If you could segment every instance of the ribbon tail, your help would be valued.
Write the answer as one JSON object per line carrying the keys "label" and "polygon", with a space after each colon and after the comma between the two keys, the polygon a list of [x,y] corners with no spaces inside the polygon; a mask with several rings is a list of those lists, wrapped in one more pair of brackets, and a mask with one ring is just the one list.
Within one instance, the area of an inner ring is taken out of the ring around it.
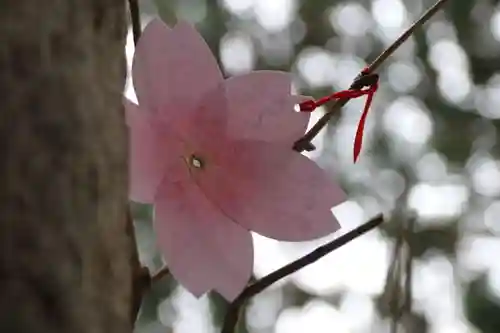
{"label": "ribbon tail", "polygon": [[356,163],[360,154],[362,146],[364,129],[369,109],[372,102],[373,97],[374,93],[370,92],[367,97],[367,98],[364,109],[359,122],[358,125],[355,137],[354,144],[353,153],[354,159],[354,163]]}

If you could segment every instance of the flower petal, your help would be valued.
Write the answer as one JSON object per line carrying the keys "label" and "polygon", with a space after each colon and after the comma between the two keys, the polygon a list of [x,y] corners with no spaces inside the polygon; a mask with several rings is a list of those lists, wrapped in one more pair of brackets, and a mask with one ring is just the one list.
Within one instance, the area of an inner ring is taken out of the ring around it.
{"label": "flower petal", "polygon": [[183,144],[164,124],[157,121],[149,114],[125,98],[124,102],[126,115],[126,119],[130,135],[129,141],[130,147],[129,157],[130,170],[129,174],[130,180],[130,196],[131,200],[144,203],[152,203],[157,187],[166,174],[173,181],[179,179],[181,175],[170,170],[176,170],[175,165],[184,163],[181,157]]}
{"label": "flower petal", "polygon": [[248,139],[287,143],[291,145],[303,135],[306,130],[310,115],[309,113],[299,112],[294,111],[295,104],[303,100],[303,97],[291,96],[291,75],[285,72],[273,71],[256,71],[245,75],[229,78],[225,83],[227,97],[228,101],[229,119],[228,127],[231,135],[240,139]]}
{"label": "flower petal", "polygon": [[227,102],[223,83],[207,91],[200,100],[197,106],[184,118],[182,122],[178,123],[178,127],[184,137],[189,138],[190,142],[198,153],[211,157],[218,154],[224,149],[224,142],[228,142],[227,129]]}
{"label": "flower petal", "polygon": [[324,236],[339,229],[339,224],[330,211],[331,207],[345,200],[345,193],[320,167],[306,157],[280,145],[253,141],[242,141],[234,144],[231,149],[226,149],[226,157],[214,165],[209,163],[203,171],[195,174],[196,180],[207,196],[226,214],[242,226],[268,237],[289,241],[304,241]]}
{"label": "flower petal", "polygon": [[215,289],[230,302],[239,294],[249,281],[253,265],[253,247],[250,233],[221,213],[204,195],[193,180],[184,180],[173,184],[161,184],[155,200],[155,219],[154,223],[160,248],[174,277],[185,287],[198,297],[210,289]]}
{"label": "flower petal", "polygon": [[159,20],[154,20],[146,27],[138,44],[132,68],[134,84],[140,105],[144,103],[154,112],[159,112],[169,121],[182,116],[183,112],[188,112],[208,90],[222,82],[223,78],[216,61],[208,46],[193,26],[185,22],[179,22],[171,31]]}
{"label": "flower petal", "polygon": [[134,89],[136,93],[139,104],[143,108],[152,112],[158,112],[164,107],[170,104],[169,96],[166,92],[166,88],[165,81],[169,74],[165,55],[170,51],[169,38],[171,31],[161,20],[156,18],[149,22],[143,31],[135,49],[132,65],[132,77]]}

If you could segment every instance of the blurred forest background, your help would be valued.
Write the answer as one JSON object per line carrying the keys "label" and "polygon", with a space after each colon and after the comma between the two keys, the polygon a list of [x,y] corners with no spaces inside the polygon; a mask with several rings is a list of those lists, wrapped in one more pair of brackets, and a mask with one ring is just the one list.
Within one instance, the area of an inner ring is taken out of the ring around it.
{"label": "blurred forest background", "polygon": [[[380,69],[381,83],[367,122],[365,145],[358,163],[352,164],[352,144],[364,99],[351,101],[314,142],[318,149],[308,155],[341,180],[351,200],[333,210],[343,226],[342,231],[330,237],[305,244],[282,243],[255,235],[256,256],[255,277],[259,278],[381,212],[387,214],[387,223],[257,296],[247,304],[238,332],[314,333],[331,332],[341,333],[388,332],[396,325],[401,333],[500,333],[500,151],[497,137],[500,126],[500,5],[497,0],[450,0],[446,7],[404,44]],[[228,77],[257,69],[277,69],[293,72],[295,79],[295,89],[303,94],[319,97],[348,87],[355,76],[434,2],[429,0],[140,0],[142,24],[158,14],[170,25],[180,18],[194,23],[219,59],[221,67]],[[155,284],[145,299],[137,323],[136,333],[206,333],[219,331],[227,304],[215,293],[196,300],[167,275]],[[151,208],[146,206],[134,206],[141,260],[154,272],[164,265],[157,250],[151,225]],[[133,39],[129,31],[127,55],[130,62],[133,53]],[[133,99],[133,89],[129,80],[125,93]],[[316,120],[324,109],[314,114]]]}

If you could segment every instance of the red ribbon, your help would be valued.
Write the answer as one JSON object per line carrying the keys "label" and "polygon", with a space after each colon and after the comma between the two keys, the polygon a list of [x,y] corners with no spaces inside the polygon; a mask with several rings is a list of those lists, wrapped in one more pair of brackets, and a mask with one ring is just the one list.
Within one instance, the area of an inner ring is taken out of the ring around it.
{"label": "red ribbon", "polygon": [[[371,83],[369,87],[365,89],[350,89],[337,92],[324,97],[316,101],[310,99],[299,104],[301,112],[312,112],[318,107],[334,99],[352,99],[367,95],[367,98],[364,107],[364,109],[359,122],[355,137],[353,150],[354,164],[357,160],[361,151],[362,146],[364,129],[367,117],[374,95],[378,88],[378,79]],[[368,69],[364,69],[361,73],[364,75],[368,75],[369,73]]]}

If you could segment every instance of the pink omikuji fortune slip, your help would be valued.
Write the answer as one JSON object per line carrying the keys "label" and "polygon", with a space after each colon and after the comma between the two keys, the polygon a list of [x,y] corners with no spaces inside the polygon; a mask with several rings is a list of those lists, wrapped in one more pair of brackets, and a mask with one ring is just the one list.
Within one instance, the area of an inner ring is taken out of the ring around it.
{"label": "pink omikuji fortune slip", "polygon": [[[139,105],[125,99],[126,118],[130,133],[130,197],[132,201],[154,204],[154,226],[159,247],[174,277],[196,297],[210,290],[215,290],[228,300],[233,300],[248,283],[253,268],[253,248],[250,230],[270,238],[286,241],[305,241],[329,235],[341,227],[331,212],[332,207],[346,200],[345,193],[332,177],[308,158],[291,149],[294,142],[305,133],[310,116],[310,112],[296,112],[293,106],[304,101],[304,97],[291,95],[291,75],[277,71],[257,71],[225,80],[206,42],[190,24],[181,21],[171,29],[158,19],[154,19],[145,28],[136,48],[132,68],[132,78]],[[303,111],[311,111],[317,106],[308,101]]]}

